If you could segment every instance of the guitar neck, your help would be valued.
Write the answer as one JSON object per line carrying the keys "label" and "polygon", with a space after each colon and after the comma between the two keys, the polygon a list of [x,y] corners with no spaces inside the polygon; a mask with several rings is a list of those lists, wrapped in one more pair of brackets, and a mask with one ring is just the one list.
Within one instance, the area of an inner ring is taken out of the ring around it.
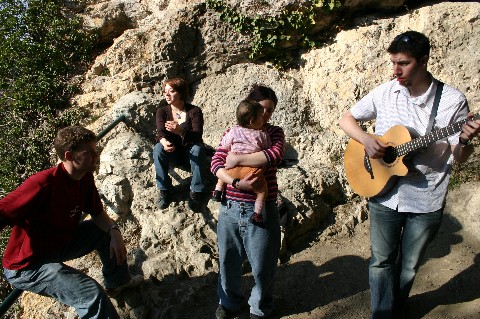
{"label": "guitar neck", "polygon": [[461,131],[462,125],[470,121],[480,118],[480,113],[476,113],[472,118],[468,118],[455,123],[443,128],[435,130],[430,133],[426,135],[412,140],[406,143],[400,145],[396,147],[397,155],[402,156],[407,154],[411,152],[425,147],[437,141]]}

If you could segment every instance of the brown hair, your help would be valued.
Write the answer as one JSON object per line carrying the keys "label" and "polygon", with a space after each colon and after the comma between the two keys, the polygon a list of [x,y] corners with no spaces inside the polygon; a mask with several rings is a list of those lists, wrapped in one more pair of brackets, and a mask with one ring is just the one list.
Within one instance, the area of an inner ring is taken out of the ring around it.
{"label": "brown hair", "polygon": [[247,99],[252,100],[259,102],[263,100],[271,100],[274,104],[275,108],[278,102],[278,101],[277,97],[275,93],[271,88],[261,84],[254,84],[251,89],[247,97]]}
{"label": "brown hair", "polygon": [[243,100],[238,104],[236,112],[237,124],[243,127],[248,127],[254,119],[256,119],[259,115],[263,113],[263,107],[257,102],[253,100]]}
{"label": "brown hair", "polygon": [[387,52],[391,54],[404,53],[408,53],[418,61],[419,61],[425,56],[429,57],[430,51],[430,42],[427,36],[419,32],[415,31],[407,31],[396,36],[387,49]]}
{"label": "brown hair", "polygon": [[189,96],[189,90],[187,82],[183,78],[177,77],[178,78],[174,78],[168,79],[166,80],[163,88],[165,89],[165,87],[167,84],[169,85],[178,92],[182,100],[185,102],[188,100]]}
{"label": "brown hair", "polygon": [[85,128],[81,126],[69,126],[62,129],[58,131],[57,135],[54,141],[54,147],[57,154],[59,158],[63,161],[65,160],[65,152],[68,151],[73,152],[77,150],[86,143],[96,141],[96,135],[92,131]]}

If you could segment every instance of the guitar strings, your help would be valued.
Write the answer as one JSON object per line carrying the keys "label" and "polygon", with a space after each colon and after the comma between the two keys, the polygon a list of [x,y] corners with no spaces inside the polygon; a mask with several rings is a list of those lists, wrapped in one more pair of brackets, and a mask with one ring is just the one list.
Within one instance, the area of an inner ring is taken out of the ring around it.
{"label": "guitar strings", "polygon": [[414,150],[425,147],[434,142],[441,139],[454,134],[460,131],[463,124],[467,123],[468,121],[475,120],[480,118],[480,113],[476,113],[473,117],[462,120],[452,124],[446,127],[435,130],[428,134],[422,137],[417,138],[411,141],[405,143],[396,147],[398,155],[401,156],[406,154]]}

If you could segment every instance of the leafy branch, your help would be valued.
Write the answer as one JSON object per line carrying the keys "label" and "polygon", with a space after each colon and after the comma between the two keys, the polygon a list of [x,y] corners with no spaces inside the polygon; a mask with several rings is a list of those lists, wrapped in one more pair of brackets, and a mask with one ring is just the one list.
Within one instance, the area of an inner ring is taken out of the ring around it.
{"label": "leafy branch", "polygon": [[321,19],[321,15],[329,13],[341,7],[341,2],[337,0],[324,1],[320,0],[310,1],[306,6],[293,11],[288,11],[284,10],[280,15],[267,17],[259,15],[252,17],[243,14],[231,7],[222,0],[206,0],[207,7],[213,10],[219,14],[221,20],[227,22],[235,30],[240,33],[252,36],[252,43],[249,58],[255,60],[263,57],[280,67],[286,67],[291,63],[292,59],[289,54],[287,49],[293,47],[309,49],[319,46],[321,43],[314,40],[314,33],[317,22]]}

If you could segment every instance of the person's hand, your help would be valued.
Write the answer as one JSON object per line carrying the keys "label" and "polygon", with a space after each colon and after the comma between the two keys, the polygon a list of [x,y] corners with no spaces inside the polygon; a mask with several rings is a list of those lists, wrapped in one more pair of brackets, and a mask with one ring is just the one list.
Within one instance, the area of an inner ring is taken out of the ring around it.
{"label": "person's hand", "polygon": [[237,187],[242,190],[246,191],[250,191],[252,192],[259,191],[262,187],[265,179],[261,179],[257,176],[258,177],[254,177],[254,175],[250,174],[249,174],[246,176],[237,183]]}
{"label": "person's hand", "polygon": [[165,151],[168,152],[172,152],[176,149],[175,148],[174,144],[165,139],[166,140],[162,140],[161,143],[162,144]]}
{"label": "person's hand", "polygon": [[[466,123],[462,125],[462,130],[460,136],[461,139],[467,141],[467,140],[471,140],[479,134],[480,130],[480,120],[478,119],[474,121],[467,121]],[[469,119],[470,118],[474,115],[471,111],[468,115]]]}
{"label": "person's hand", "polygon": [[238,166],[239,160],[238,161],[239,157],[235,154],[230,152],[226,158],[225,164],[225,168],[228,169]]}
{"label": "person's hand", "polygon": [[383,157],[385,154],[385,150],[387,146],[387,145],[380,141],[370,136],[369,136],[363,144],[365,148],[367,154],[370,158],[374,159]]}
{"label": "person's hand", "polygon": [[117,263],[117,265],[120,265],[125,261],[127,252],[126,248],[124,244],[123,239],[120,232],[116,229],[111,229],[110,234],[111,239],[110,242],[110,259],[114,258],[115,256]]}
{"label": "person's hand", "polygon": [[182,135],[183,131],[184,131],[176,121],[166,121],[165,126],[166,130],[174,133],[180,135]]}

